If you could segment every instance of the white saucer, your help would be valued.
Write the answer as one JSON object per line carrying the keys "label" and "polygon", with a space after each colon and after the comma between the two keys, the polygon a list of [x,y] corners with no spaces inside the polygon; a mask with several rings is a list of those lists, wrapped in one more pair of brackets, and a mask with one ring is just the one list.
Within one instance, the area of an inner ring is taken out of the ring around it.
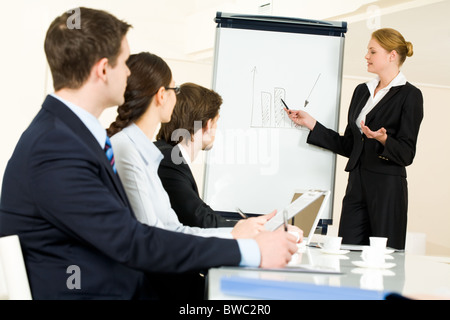
{"label": "white saucer", "polygon": [[385,254],[388,255],[393,253],[396,251],[393,249],[385,249]]}
{"label": "white saucer", "polygon": [[353,264],[359,267],[365,268],[382,269],[386,269],[394,267],[397,264],[393,263],[383,263],[382,265],[378,266],[373,266],[369,265],[364,261],[352,261]]}
{"label": "white saucer", "polygon": [[395,258],[393,256],[386,254],[385,253],[385,258],[384,256],[385,260],[392,260]]}
{"label": "white saucer", "polygon": [[371,274],[377,275],[379,274],[383,276],[395,276],[395,274],[393,271],[385,269],[378,269],[360,268],[354,268],[350,271],[355,274],[366,275],[373,275]]}
{"label": "white saucer", "polygon": [[339,255],[346,254],[350,251],[348,250],[344,250],[330,251],[323,248],[320,251],[327,254],[332,254]]}

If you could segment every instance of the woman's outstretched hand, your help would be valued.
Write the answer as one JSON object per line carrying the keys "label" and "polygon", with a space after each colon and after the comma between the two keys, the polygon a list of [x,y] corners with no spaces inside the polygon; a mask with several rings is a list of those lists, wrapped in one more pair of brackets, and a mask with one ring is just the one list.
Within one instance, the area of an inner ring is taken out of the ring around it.
{"label": "woman's outstretched hand", "polygon": [[385,128],[383,127],[376,131],[372,131],[368,126],[365,126],[364,121],[361,121],[360,125],[363,132],[366,136],[366,137],[371,139],[375,139],[381,143],[384,146],[387,139],[387,132]]}
{"label": "woman's outstretched hand", "polygon": [[310,115],[307,112],[299,110],[289,110],[285,108],[284,110],[285,110],[291,120],[298,125],[305,127],[312,131],[316,123],[316,120]]}

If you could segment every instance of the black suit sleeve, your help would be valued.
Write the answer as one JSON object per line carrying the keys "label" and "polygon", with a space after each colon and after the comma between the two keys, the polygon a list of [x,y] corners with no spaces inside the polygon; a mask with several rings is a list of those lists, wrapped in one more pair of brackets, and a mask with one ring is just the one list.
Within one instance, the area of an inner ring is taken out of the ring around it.
{"label": "black suit sleeve", "polygon": [[423,118],[423,99],[421,91],[407,82],[405,85],[393,87],[373,109],[366,115],[366,125],[373,131],[385,128],[388,136],[384,146],[376,140],[365,137],[356,125],[355,120],[367,100],[369,92],[364,84],[358,86],[354,91],[349,110],[348,123],[343,136],[325,127],[319,121],[308,136],[307,142],[332,151],[338,154],[349,158],[345,171],[351,171],[359,162],[368,170],[381,173],[406,176],[405,167],[412,163],[416,152],[416,146],[420,125]]}
{"label": "black suit sleeve", "polygon": [[[231,240],[198,237],[164,230],[148,226],[138,222],[127,205],[118,196],[107,168],[95,161],[86,149],[86,145],[71,134],[59,130],[50,132],[36,145],[29,160],[30,187],[33,187],[32,198],[38,211],[49,223],[78,244],[96,249],[99,253],[131,268],[149,272],[157,272],[176,273],[202,269],[222,265],[238,265],[240,257],[237,241]],[[79,245],[66,248],[67,254],[75,250]]]}
{"label": "black suit sleeve", "polygon": [[355,89],[352,96],[347,121],[347,125],[343,135],[341,135],[337,132],[324,126],[318,121],[313,129],[308,135],[307,142],[308,143],[324,148],[342,156],[349,158],[356,151],[354,150],[355,144],[355,138],[360,139],[360,137],[355,137],[354,132],[356,130],[356,125],[352,119],[361,100],[365,93],[365,84],[360,84]]}
{"label": "black suit sleeve", "polygon": [[172,208],[173,208],[182,224],[194,227],[208,228],[225,227],[233,227],[237,221],[231,221],[226,219],[216,212],[201,199],[198,193],[195,181],[191,175],[189,167],[185,164],[175,165],[166,155],[161,163],[158,172],[164,187],[169,196]]}
{"label": "black suit sleeve", "polygon": [[338,154],[346,157],[350,157],[352,151],[353,145],[353,137],[349,126],[347,126],[344,135],[342,136],[334,130],[327,128],[317,121],[315,126],[309,134],[306,142],[326,149]]}
{"label": "black suit sleeve", "polygon": [[423,118],[423,97],[421,91],[414,87],[407,95],[404,102],[401,107],[401,117],[398,125],[395,129],[395,134],[391,134],[388,130],[388,137],[385,144],[383,152],[381,154],[382,157],[401,166],[407,166],[412,163],[416,152],[416,146],[420,125]]}

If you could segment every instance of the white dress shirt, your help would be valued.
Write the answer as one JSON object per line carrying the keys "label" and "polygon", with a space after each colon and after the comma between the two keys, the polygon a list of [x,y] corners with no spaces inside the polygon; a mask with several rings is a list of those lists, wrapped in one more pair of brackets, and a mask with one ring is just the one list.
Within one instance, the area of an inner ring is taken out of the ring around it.
{"label": "white dress shirt", "polygon": [[378,76],[371,80],[366,83],[370,93],[369,99],[367,100],[366,104],[361,111],[357,119],[356,120],[356,124],[362,133],[361,125],[360,124],[362,120],[365,122],[366,116],[378,103],[387,93],[390,89],[392,87],[396,86],[405,85],[407,81],[405,77],[402,72],[399,72],[397,76],[384,88],[380,89],[375,95],[375,90],[378,85],[380,80]]}
{"label": "white dress shirt", "polygon": [[104,129],[99,121],[95,116],[84,109],[64,99],[53,93],[49,95],[57,99],[66,105],[71,111],[75,113],[96,139],[100,145],[103,150],[105,148],[106,138],[107,134],[105,129]]}
{"label": "white dress shirt", "polygon": [[184,145],[185,144],[179,143],[178,145],[182,156],[186,163],[192,171],[191,165],[192,163],[190,155],[188,151]]}
{"label": "white dress shirt", "polygon": [[121,180],[124,186],[134,212],[138,220],[145,224],[174,231],[203,236],[213,236],[225,238],[232,238],[231,232],[232,228],[202,228],[186,226],[180,222],[177,215],[171,206],[169,197],[163,186],[158,174],[158,168],[163,157],[162,153],[159,150],[141,130],[138,126],[133,123],[111,138],[117,169]]}

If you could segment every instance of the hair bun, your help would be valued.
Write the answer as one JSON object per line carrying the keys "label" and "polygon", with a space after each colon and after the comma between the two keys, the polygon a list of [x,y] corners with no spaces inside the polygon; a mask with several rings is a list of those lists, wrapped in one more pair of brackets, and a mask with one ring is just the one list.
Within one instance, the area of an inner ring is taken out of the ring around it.
{"label": "hair bun", "polygon": [[413,55],[413,46],[411,42],[407,41],[406,42],[406,46],[407,50],[406,54],[409,58],[410,57]]}

